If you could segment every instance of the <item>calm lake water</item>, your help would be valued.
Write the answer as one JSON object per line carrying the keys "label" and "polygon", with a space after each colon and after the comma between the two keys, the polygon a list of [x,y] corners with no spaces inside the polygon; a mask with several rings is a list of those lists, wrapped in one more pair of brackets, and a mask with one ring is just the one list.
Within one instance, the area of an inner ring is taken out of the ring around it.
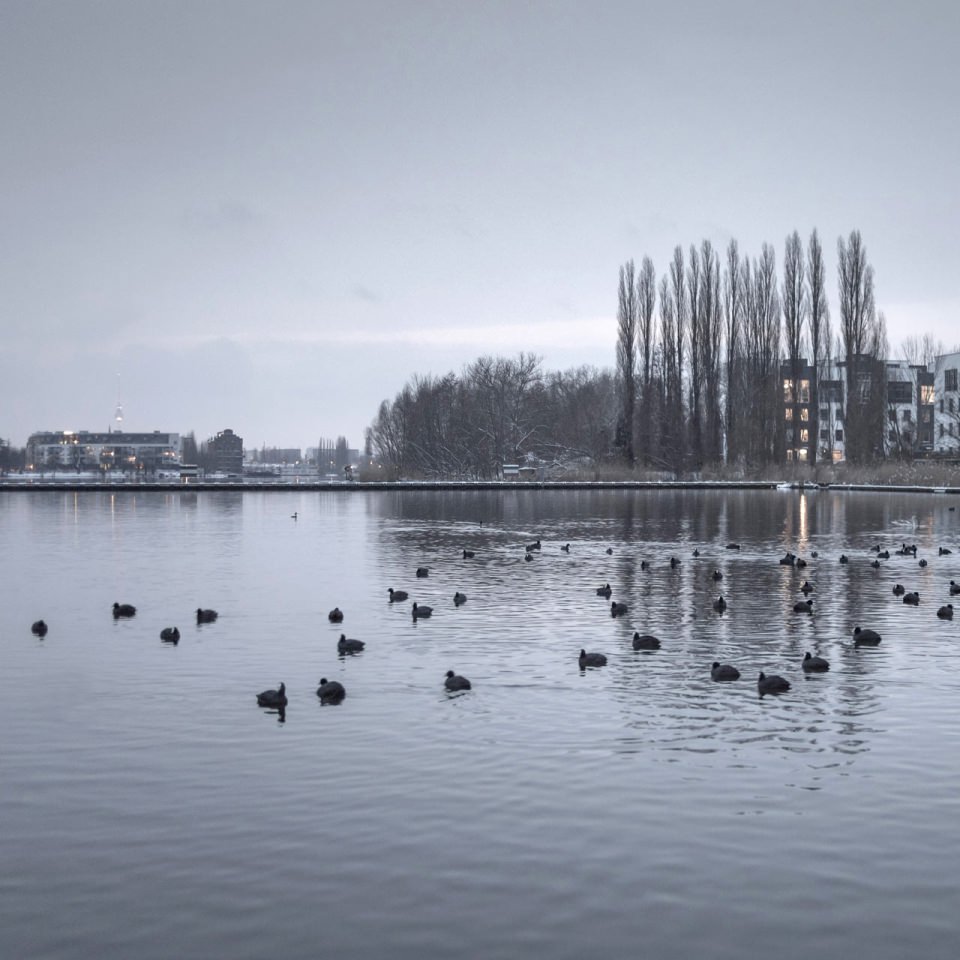
{"label": "calm lake water", "polygon": [[[960,577],[960,513],[945,496],[759,492],[510,491],[501,493],[0,493],[0,863],[0,956],[14,958],[244,958],[283,957],[684,958],[800,957],[949,958],[957,956],[960,626],[935,615]],[[290,701],[284,721],[255,705],[255,693],[284,681]],[[321,676],[343,682],[348,695],[340,706],[322,706],[314,693]],[[388,604],[388,586],[435,608],[432,619],[413,622],[409,603]],[[789,693],[759,698],[755,680],[761,670],[788,678]],[[710,681],[712,660],[735,663],[744,678],[724,685]],[[874,570],[872,546],[897,547],[916,542],[918,557],[893,555]],[[806,650],[830,659],[830,673],[805,677],[799,665]],[[791,612],[804,578],[816,585],[813,615]],[[882,633],[880,647],[854,649],[850,635],[857,624]],[[472,679],[472,692],[448,696],[442,682],[448,668]],[[630,612],[615,620],[596,588],[607,581]],[[341,632],[367,642],[363,654],[340,659],[335,644]],[[578,670],[580,647],[608,655],[606,668]],[[659,652],[633,652],[633,631],[660,636]],[[804,571],[777,564],[787,549],[811,561]],[[921,595],[911,608],[891,592],[897,581]],[[113,601],[137,605],[135,619],[114,621]],[[159,631],[175,624],[183,637],[176,647],[159,642]],[[196,626],[197,606],[217,608],[218,622]],[[42,616],[50,627],[45,639],[31,636],[30,623]],[[542,549],[527,563],[523,546],[540,538]],[[711,606],[721,590],[730,605],[722,617]],[[335,605],[346,613],[342,626],[327,621]]]}

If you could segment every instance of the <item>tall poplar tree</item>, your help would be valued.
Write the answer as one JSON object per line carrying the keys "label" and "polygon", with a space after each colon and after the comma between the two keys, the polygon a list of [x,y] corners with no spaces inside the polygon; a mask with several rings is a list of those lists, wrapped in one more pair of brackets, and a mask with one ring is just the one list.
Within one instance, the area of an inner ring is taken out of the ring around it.
{"label": "tall poplar tree", "polygon": [[811,361],[814,371],[811,383],[811,430],[816,442],[811,446],[811,463],[815,465],[818,456],[820,428],[820,385],[821,369],[829,349],[831,334],[829,322],[829,308],[825,288],[825,268],[822,248],[815,228],[808,243],[806,272],[808,315],[811,350]]}
{"label": "tall poplar tree", "polygon": [[[802,377],[801,356],[803,348],[803,334],[807,305],[805,282],[805,265],[802,245],[798,232],[794,232],[786,238],[781,299],[791,384],[790,417],[787,428],[787,448],[792,451],[790,458],[795,459],[802,444],[801,431],[810,428],[809,422],[801,422],[801,381]],[[809,397],[806,404],[809,410]]]}
{"label": "tall poplar tree", "polygon": [[616,352],[618,381],[620,389],[620,412],[617,425],[616,445],[622,458],[632,468],[635,463],[634,438],[634,420],[636,404],[636,353],[638,318],[634,263],[632,259],[620,267],[618,294],[618,335]]}

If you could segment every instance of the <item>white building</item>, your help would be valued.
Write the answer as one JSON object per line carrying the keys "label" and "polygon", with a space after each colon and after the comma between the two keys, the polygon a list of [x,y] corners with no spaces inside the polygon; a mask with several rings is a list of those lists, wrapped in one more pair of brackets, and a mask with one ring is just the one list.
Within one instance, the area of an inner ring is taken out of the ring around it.
{"label": "white building", "polygon": [[928,453],[935,449],[935,439],[933,426],[935,381],[934,375],[926,366],[909,363],[905,361],[886,361],[886,385],[887,419],[884,441],[885,453],[889,456],[898,452],[911,453],[915,452]]}
{"label": "white building", "polygon": [[[881,390],[884,415],[882,443],[884,455],[956,451],[960,443],[960,397],[956,389],[956,370],[960,353],[947,357],[938,382],[933,368],[901,361],[876,361],[869,357],[862,358],[858,378],[859,402],[865,402],[875,390]],[[782,363],[786,461],[809,462],[815,441],[818,462],[839,462],[846,459],[847,443],[848,380],[845,360],[826,362],[820,365],[815,410],[813,385],[814,369],[804,360],[800,360],[800,380],[795,392],[789,362]],[[934,396],[940,397],[936,408],[942,423],[934,430]],[[944,391],[943,381],[953,385],[953,394]],[[878,433],[876,443],[882,441]]]}
{"label": "white building", "polygon": [[956,352],[937,356],[932,364],[934,376],[934,448],[936,452],[946,454],[960,454],[960,388],[960,381],[960,354]]}
{"label": "white building", "polygon": [[152,473],[179,463],[181,443],[179,434],[156,431],[145,433],[111,431],[100,433],[84,431],[46,431],[32,434],[26,443],[27,469],[37,470],[114,471]]}

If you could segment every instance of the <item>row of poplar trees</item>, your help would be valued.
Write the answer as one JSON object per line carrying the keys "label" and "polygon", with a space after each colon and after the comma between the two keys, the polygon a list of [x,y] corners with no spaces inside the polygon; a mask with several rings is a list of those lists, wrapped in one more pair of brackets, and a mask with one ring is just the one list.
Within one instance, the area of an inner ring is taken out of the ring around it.
{"label": "row of poplar trees", "polygon": [[[638,272],[632,260],[620,267],[618,297],[617,381],[620,404],[614,441],[622,461],[684,472],[723,462],[745,465],[783,461],[787,445],[784,404],[798,397],[785,395],[780,363],[787,363],[792,383],[800,383],[804,359],[814,367],[809,400],[809,435],[820,438],[818,379],[831,360],[841,360],[850,386],[872,378],[886,349],[885,323],[875,310],[873,274],[859,230],[838,239],[839,338],[833,341],[826,288],[826,264],[817,230],[812,231],[805,249],[797,231],[786,238],[782,274],[778,279],[775,250],[765,242],[758,257],[742,256],[736,240],[731,240],[722,258],[708,239],[687,253],[678,244],[666,273],[658,279],[651,259],[645,256]],[[845,423],[847,460],[868,460],[882,443],[883,402],[880,390],[849,389]],[[818,443],[813,443],[810,457],[815,462]]]}

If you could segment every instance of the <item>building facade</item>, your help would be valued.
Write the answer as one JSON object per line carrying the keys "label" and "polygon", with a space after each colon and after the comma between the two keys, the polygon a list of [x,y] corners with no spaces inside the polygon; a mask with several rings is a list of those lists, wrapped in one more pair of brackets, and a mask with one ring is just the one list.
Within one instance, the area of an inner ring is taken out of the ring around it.
{"label": "building facade", "polygon": [[885,441],[885,454],[890,455],[911,455],[935,452],[933,417],[934,375],[927,367],[902,361],[886,363],[886,399],[887,419]]}
{"label": "building facade", "polygon": [[934,448],[937,452],[956,455],[960,454],[960,353],[952,353],[937,356],[933,364],[933,413]]}
{"label": "building facade", "polygon": [[817,462],[839,462],[845,458],[845,444],[844,401],[846,389],[842,366],[833,363],[821,365],[819,379],[814,369],[805,359],[801,359],[798,367],[800,375],[795,386],[791,366],[787,361],[781,365],[781,377],[783,389],[783,411],[786,458],[788,462],[813,462],[814,449]]}
{"label": "building facade", "polygon": [[26,452],[27,469],[39,471],[58,470],[114,472],[153,474],[158,470],[178,465],[180,460],[180,434],[157,431],[146,433],[111,431],[100,433],[85,431],[43,431],[32,434],[27,441]]}
{"label": "building facade", "polygon": [[802,358],[796,388],[790,363],[781,364],[786,461],[810,462],[815,442],[817,462],[838,462],[846,459],[852,441],[862,454],[890,456],[945,455],[960,453],[960,393],[958,381],[960,353],[939,356],[929,367],[904,361],[877,361],[870,357],[857,357],[855,376],[849,377],[845,360],[822,364],[814,386],[815,369]]}
{"label": "building facade", "polygon": [[205,462],[208,470],[219,473],[238,475],[242,475],[243,469],[243,439],[235,434],[232,429],[227,428],[208,440],[206,444],[206,453]]}

